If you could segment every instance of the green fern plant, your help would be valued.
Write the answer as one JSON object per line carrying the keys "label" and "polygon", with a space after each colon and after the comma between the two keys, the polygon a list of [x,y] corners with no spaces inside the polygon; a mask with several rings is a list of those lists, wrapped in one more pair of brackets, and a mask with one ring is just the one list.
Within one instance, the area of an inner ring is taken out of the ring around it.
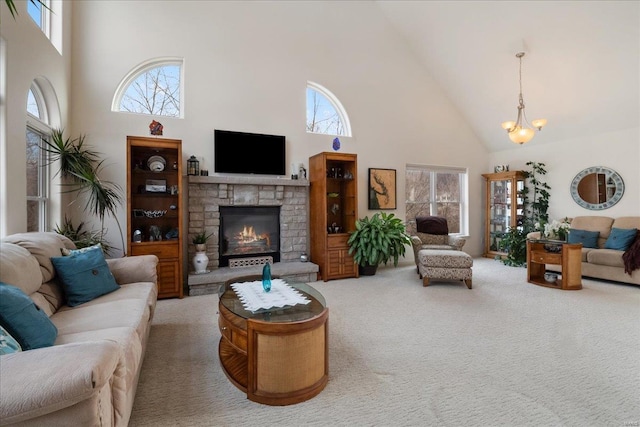
{"label": "green fern plant", "polygon": [[204,231],[200,233],[195,235],[192,240],[193,244],[206,244],[208,240],[213,234],[213,233],[208,234],[208,236]]}
{"label": "green fern plant", "polygon": [[77,248],[85,248],[100,243],[104,251],[107,253],[112,249],[102,238],[100,231],[92,231],[84,229],[86,223],[82,222],[76,227],[73,223],[72,220],[65,215],[62,225],[57,224],[54,230],[57,233],[67,237],[74,242]]}
{"label": "green fern plant", "polygon": [[353,255],[355,262],[361,266],[376,266],[383,263],[386,264],[393,258],[394,267],[398,265],[399,257],[404,255],[406,250],[405,245],[410,245],[410,236],[406,233],[406,229],[403,221],[391,214],[386,214],[383,212],[377,212],[370,219],[366,216],[356,221],[356,230],[352,232],[347,242],[349,246],[349,254]]}

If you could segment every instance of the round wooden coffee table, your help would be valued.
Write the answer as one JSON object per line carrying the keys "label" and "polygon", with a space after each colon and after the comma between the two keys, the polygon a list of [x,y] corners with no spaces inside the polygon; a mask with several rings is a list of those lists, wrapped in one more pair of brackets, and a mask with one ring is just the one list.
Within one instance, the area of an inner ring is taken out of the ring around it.
{"label": "round wooden coffee table", "polygon": [[262,276],[246,276],[230,280],[219,290],[219,316],[218,320],[221,337],[219,344],[219,356],[222,368],[228,378],[234,385],[247,394],[247,399],[269,405],[290,405],[308,400],[320,393],[328,382],[328,310],[323,296],[315,289],[308,285],[300,283],[288,283],[312,302],[283,308],[275,308],[253,312],[245,310],[237,295],[230,285],[235,283],[260,280]]}

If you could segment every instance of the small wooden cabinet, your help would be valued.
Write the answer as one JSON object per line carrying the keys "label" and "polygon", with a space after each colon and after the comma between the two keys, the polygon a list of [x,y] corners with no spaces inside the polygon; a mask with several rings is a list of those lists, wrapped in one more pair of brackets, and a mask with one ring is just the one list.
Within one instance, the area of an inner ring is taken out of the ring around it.
{"label": "small wooden cabinet", "polygon": [[310,201],[310,260],[319,265],[319,278],[325,281],[339,278],[358,277],[358,269],[352,257],[348,252],[349,248],[347,244],[349,233],[355,230],[355,222],[357,218],[357,158],[355,154],[324,152],[311,157],[309,161]]}
{"label": "small wooden cabinet", "polygon": [[[551,252],[544,248],[549,242],[543,240],[537,241],[527,240],[527,281],[537,285],[567,290],[578,290],[582,288],[581,278],[582,244],[554,243],[550,245],[561,245],[562,248],[560,252]],[[561,265],[562,277],[555,282],[551,283],[546,281],[544,276],[546,271],[546,264]]]}
{"label": "small wooden cabinet", "polygon": [[490,258],[506,256],[507,254],[500,250],[500,241],[504,233],[510,228],[521,226],[525,215],[524,208],[523,194],[525,177],[525,171],[513,171],[487,174],[482,175],[486,182],[485,224],[484,249],[484,256]]}
{"label": "small wooden cabinet", "polygon": [[127,243],[127,254],[132,255],[143,255],[152,254],[158,256],[158,298],[183,297],[182,268],[182,202],[181,198],[182,186],[182,151],[181,140],[143,137],[127,136]]}

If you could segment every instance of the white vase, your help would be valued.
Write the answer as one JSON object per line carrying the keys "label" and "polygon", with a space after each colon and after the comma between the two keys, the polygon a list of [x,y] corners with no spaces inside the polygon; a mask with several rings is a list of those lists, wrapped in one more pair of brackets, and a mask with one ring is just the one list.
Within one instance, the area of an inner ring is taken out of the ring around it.
{"label": "white vase", "polygon": [[207,268],[209,260],[209,259],[206,254],[206,252],[197,252],[193,258],[192,262],[195,270],[195,273],[198,274],[207,272]]}

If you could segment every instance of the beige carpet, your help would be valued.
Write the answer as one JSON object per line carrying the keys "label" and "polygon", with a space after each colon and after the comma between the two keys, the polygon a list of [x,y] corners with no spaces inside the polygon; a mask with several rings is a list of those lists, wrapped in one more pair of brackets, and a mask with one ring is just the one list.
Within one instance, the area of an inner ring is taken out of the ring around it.
{"label": "beige carpet", "polygon": [[375,277],[313,283],[325,295],[330,311],[330,379],[325,391],[310,401],[286,407],[271,407],[251,402],[225,378],[218,361],[217,296],[211,295],[159,301],[131,420],[130,426],[409,426],[631,426],[640,423],[640,287],[585,279],[581,291],[560,291],[526,283],[526,269],[507,267],[490,259],[474,259],[473,290],[469,290],[460,282],[439,282],[424,289],[412,265],[380,269]]}

